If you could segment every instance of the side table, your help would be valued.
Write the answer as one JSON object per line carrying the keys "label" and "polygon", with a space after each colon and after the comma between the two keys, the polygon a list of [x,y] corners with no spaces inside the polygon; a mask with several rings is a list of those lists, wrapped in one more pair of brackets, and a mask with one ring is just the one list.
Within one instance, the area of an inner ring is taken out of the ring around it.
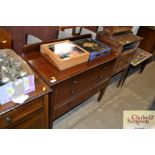
{"label": "side table", "polygon": [[123,71],[120,79],[117,86],[118,88],[121,84],[121,88],[122,87],[126,79],[131,68],[136,68],[140,66],[141,66],[140,69],[139,73],[142,73],[144,70],[150,59],[153,58],[153,55],[150,53],[143,50],[139,48],[138,48],[133,60],[131,62],[128,68]]}

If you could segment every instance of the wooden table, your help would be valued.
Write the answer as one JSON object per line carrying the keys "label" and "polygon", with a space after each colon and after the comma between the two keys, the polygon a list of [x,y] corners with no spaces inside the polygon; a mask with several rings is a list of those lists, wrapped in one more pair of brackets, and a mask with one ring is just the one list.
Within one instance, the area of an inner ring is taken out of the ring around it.
{"label": "wooden table", "polygon": [[[141,66],[140,69],[139,73],[142,73],[144,70],[150,59],[153,58],[153,55],[139,48],[138,47],[137,52],[134,58],[131,62],[129,66],[126,70],[124,70],[119,81],[118,86],[118,88],[121,84],[121,88],[122,87],[128,75],[131,68],[133,68],[133,69],[138,67]],[[143,58],[141,60],[137,61],[137,57],[140,56],[140,53],[143,53],[147,56]]]}
{"label": "wooden table", "polygon": [[49,110],[48,112],[49,106],[49,93],[51,93],[51,90],[45,82],[36,74],[35,75],[35,91],[32,92],[27,95],[29,95],[29,99],[24,102],[23,104],[19,104],[11,102],[9,102],[3,105],[0,105],[0,128],[13,128],[18,129],[37,128],[49,128]]}
{"label": "wooden table", "polygon": [[[109,82],[115,62],[117,56],[113,50],[109,55],[107,55],[99,58],[92,61],[83,63],[67,69],[62,71],[60,71],[57,69],[43,57],[40,53],[40,45],[46,43],[55,42],[61,40],[52,40],[52,41],[34,44],[32,45],[27,45],[24,47],[24,51],[22,55],[23,57],[49,86],[52,88],[53,92],[50,96],[50,110],[49,108],[51,126],[52,128],[52,124],[53,120],[54,120],[73,108],[81,103],[98,92],[100,92],[100,94],[98,98],[98,101],[100,101]],[[90,35],[81,35],[83,36],[79,36],[70,38],[65,38],[72,41],[83,38],[89,38],[92,36]],[[57,81],[53,82],[52,83],[53,76],[56,80]],[[60,39],[63,40],[65,39]]]}

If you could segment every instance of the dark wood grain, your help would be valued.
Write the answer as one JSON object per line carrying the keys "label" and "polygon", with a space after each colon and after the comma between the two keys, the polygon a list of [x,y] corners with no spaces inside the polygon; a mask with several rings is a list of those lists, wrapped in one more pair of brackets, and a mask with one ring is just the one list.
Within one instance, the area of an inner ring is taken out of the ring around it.
{"label": "dark wood grain", "polygon": [[140,44],[140,48],[144,50],[153,54],[154,54],[155,57],[154,47],[155,49],[155,28],[153,28],[146,26],[141,26],[138,32],[138,35],[144,38]]}

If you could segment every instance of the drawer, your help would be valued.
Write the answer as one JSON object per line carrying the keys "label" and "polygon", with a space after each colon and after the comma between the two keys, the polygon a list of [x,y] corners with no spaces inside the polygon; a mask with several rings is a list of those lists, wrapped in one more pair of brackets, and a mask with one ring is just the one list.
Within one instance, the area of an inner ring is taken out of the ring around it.
{"label": "drawer", "polygon": [[113,71],[113,75],[123,70],[129,66],[134,56],[135,52],[131,52],[133,53],[123,54],[125,55],[122,54],[116,61]]}
{"label": "drawer", "polygon": [[70,110],[70,108],[68,104],[69,103],[66,103],[62,105],[57,108],[54,108],[53,116],[53,120],[54,120],[62,115]]}
{"label": "drawer", "polygon": [[44,128],[43,114],[43,110],[41,109],[39,110],[35,112],[34,112],[26,117],[25,117],[22,119],[18,121],[11,126],[9,126],[9,128],[20,129],[31,129],[38,128],[39,125],[40,128]]}
{"label": "drawer", "polygon": [[94,95],[100,91],[106,88],[108,84],[108,80],[104,81],[106,82],[103,82],[95,87],[93,88],[91,88],[78,96],[71,100],[70,100],[64,104],[58,107],[54,108],[54,114],[53,118],[54,120],[59,117],[61,116],[70,110],[78,105],[82,102],[89,98],[90,97]]}
{"label": "drawer", "polygon": [[39,121],[35,124],[28,129],[45,129],[44,123],[43,119]]}
{"label": "drawer", "polygon": [[93,88],[91,88],[87,91],[82,94],[72,101],[68,102],[68,104],[70,108],[71,109],[78,105],[83,101],[84,101],[90,97],[101,91],[101,90],[106,89],[106,88],[108,84],[108,81],[110,80],[106,80],[106,81],[101,83]]}
{"label": "drawer", "polygon": [[30,114],[42,108],[43,108],[43,97],[39,97],[41,98],[38,98],[30,102],[20,106],[20,107],[15,108],[15,109],[0,116],[0,128],[8,128],[6,127],[11,126],[15,123],[23,118],[24,118]]}
{"label": "drawer", "polygon": [[94,87],[105,80],[109,78],[110,78],[112,70],[113,64],[113,62],[109,62],[111,63],[107,63],[104,65],[99,66],[93,69],[80,74],[59,84],[55,87],[54,92],[55,90],[55,106],[59,106],[60,105],[64,102],[70,98],[71,98],[79,94],[79,93],[88,89],[91,87]]}

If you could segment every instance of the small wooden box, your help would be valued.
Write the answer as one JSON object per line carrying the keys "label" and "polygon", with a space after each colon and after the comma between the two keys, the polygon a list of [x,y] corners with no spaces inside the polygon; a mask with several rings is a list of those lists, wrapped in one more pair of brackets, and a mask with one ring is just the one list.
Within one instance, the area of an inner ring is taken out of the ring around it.
{"label": "small wooden box", "polygon": [[82,63],[88,61],[89,57],[89,53],[85,50],[78,46],[72,42],[68,40],[64,40],[66,41],[61,41],[53,43],[45,44],[40,45],[40,51],[43,56],[51,63],[57,68],[60,70],[63,70],[71,67]]}
{"label": "small wooden box", "polygon": [[103,32],[97,34],[97,40],[101,42],[106,44],[107,45],[112,48],[113,52],[114,50],[116,54],[120,56],[119,57],[116,61],[115,65],[113,69],[113,76],[121,71],[126,69],[130,64],[133,58],[134,54],[135,54],[140,43],[142,39],[142,38],[130,32],[126,33],[123,33],[115,35],[109,36],[107,35]]}

